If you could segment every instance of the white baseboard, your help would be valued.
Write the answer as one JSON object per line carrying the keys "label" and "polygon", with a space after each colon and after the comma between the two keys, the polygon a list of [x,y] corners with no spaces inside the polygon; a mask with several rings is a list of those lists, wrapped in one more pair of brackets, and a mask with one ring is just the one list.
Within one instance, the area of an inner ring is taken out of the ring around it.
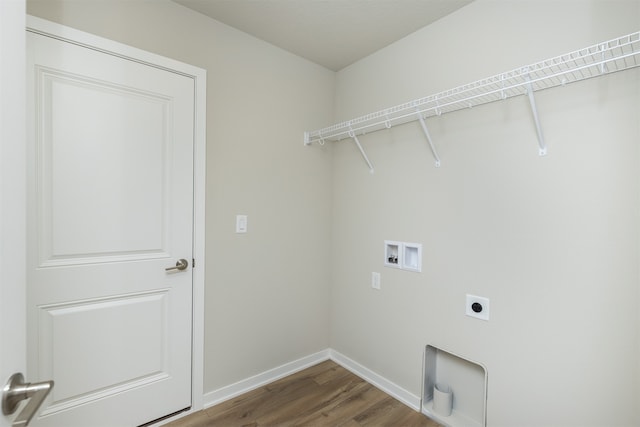
{"label": "white baseboard", "polygon": [[358,363],[338,352],[329,348],[329,358],[346,369],[365,380],[376,387],[417,411],[421,411],[421,398],[408,391]]}
{"label": "white baseboard", "polygon": [[246,379],[205,394],[203,400],[204,408],[210,407],[255,389],[324,361],[330,359],[361,378],[415,410],[420,411],[421,402],[420,398],[344,355],[332,349],[327,349],[322,351],[282,365]]}
{"label": "white baseboard", "polygon": [[210,407],[255,389],[289,375],[329,359],[330,350],[327,349],[285,364],[248,378],[205,394],[203,400],[204,408]]}

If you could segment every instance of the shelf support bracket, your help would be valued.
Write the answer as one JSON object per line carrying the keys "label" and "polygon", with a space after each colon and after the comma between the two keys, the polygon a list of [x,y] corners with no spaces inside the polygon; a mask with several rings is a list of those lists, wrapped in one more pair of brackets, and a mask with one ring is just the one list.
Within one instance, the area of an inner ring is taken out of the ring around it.
{"label": "shelf support bracket", "polygon": [[534,120],[536,128],[537,135],[539,148],[539,155],[544,157],[547,153],[547,147],[544,138],[538,114],[532,87],[529,75],[525,76],[526,82],[526,92],[528,97]]}
{"label": "shelf support bracket", "polygon": [[363,148],[361,145],[359,140],[357,136],[350,126],[349,131],[349,137],[351,137],[354,141],[361,154],[368,166],[371,174],[375,173],[374,172],[374,169]]}
{"label": "shelf support bracket", "polygon": [[420,112],[416,113],[423,131],[428,142],[430,146],[433,156],[435,159],[435,165],[436,167],[440,167],[440,159],[438,155],[434,145],[431,138],[427,127],[425,121]]}

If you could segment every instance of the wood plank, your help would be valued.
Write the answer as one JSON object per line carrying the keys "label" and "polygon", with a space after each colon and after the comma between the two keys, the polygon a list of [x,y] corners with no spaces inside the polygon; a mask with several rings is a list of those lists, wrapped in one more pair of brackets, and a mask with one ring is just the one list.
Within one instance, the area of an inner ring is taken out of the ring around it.
{"label": "wood plank", "polygon": [[387,397],[385,393],[363,381],[358,386],[353,389],[349,395],[344,398],[325,408],[299,420],[294,424],[298,426],[313,425],[322,425],[343,426],[354,420],[352,415],[362,412],[372,405]]}
{"label": "wood plank", "polygon": [[217,405],[165,425],[169,427],[296,427],[312,426],[323,427],[358,427],[377,426],[440,427],[437,423],[403,404],[332,361],[326,361]]}
{"label": "wood plank", "polygon": [[364,381],[356,376],[352,374],[343,376],[323,385],[318,385],[314,382],[315,386],[307,388],[304,393],[288,401],[279,407],[278,410],[257,419],[259,425],[274,425],[295,424],[299,418],[303,418],[323,409],[338,400],[342,399],[354,388]]}
{"label": "wood plank", "polygon": [[326,361],[316,366],[321,366],[324,368],[316,374],[311,375],[314,380],[319,384],[326,384],[342,376],[349,375],[354,375],[347,370],[338,365],[334,362],[330,361]]}

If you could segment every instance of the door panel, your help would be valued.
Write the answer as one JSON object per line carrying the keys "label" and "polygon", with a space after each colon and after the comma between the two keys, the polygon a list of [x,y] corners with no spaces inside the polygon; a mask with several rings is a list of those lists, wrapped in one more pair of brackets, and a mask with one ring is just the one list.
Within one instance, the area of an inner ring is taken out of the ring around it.
{"label": "door panel", "polygon": [[42,126],[46,131],[41,148],[41,221],[40,246],[43,251],[40,265],[57,265],[78,262],[79,258],[87,262],[95,262],[119,256],[135,257],[140,253],[166,256],[167,230],[167,187],[172,174],[167,136],[171,135],[171,100],[157,95],[140,93],[128,88],[87,81],[75,76],[55,74],[39,68],[37,79],[42,82]]}
{"label": "door panel", "polygon": [[[123,389],[166,378],[167,372],[168,355],[165,347],[166,331],[163,326],[167,321],[165,308],[168,296],[166,290],[158,292],[112,297],[65,304],[55,304],[39,307],[39,326],[40,370],[44,376],[68,379],[57,384],[53,391],[52,412],[57,404],[67,407],[118,392]],[[100,337],[87,345],[87,336]],[[102,366],[101,370],[94,370],[94,366]]]}
{"label": "door panel", "polygon": [[28,33],[28,112],[29,167],[28,180],[28,257],[27,290],[28,364],[31,380],[53,379],[56,384],[37,421],[40,426],[136,426],[191,406],[192,269],[166,272],[179,258],[193,259],[193,171],[194,79],[111,54],[37,34]]}

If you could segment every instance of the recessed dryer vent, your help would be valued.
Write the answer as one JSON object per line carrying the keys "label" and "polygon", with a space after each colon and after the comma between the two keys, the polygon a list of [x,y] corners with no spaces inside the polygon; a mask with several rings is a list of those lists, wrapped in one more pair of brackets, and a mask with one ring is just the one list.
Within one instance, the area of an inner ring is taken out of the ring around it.
{"label": "recessed dryer vent", "polygon": [[[422,397],[422,413],[440,423],[452,427],[486,427],[487,375],[487,371],[482,365],[431,345],[426,345],[424,357],[424,377]],[[445,385],[451,390],[453,397],[452,413],[445,417],[434,410],[434,388],[436,384]]]}

